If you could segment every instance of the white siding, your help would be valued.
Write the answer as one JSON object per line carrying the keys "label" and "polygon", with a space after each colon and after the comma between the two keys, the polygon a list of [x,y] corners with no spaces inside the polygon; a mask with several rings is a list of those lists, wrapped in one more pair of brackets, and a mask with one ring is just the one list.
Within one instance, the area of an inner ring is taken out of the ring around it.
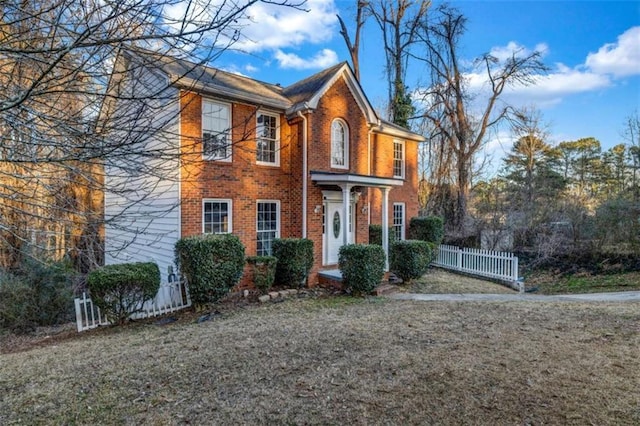
{"label": "white siding", "polygon": [[[179,202],[180,198],[179,125],[179,110],[178,91],[173,88],[140,104],[120,102],[122,117],[128,115],[126,108],[141,108],[146,111],[136,118],[136,129],[123,125],[112,137],[133,141],[121,150],[124,155],[116,155],[105,164],[105,264],[152,261],[158,263],[163,283],[168,280],[168,266],[173,265],[174,273],[178,273],[174,264],[174,247],[180,233],[180,215]],[[164,78],[148,72],[142,72],[137,78],[145,84],[128,85],[127,89],[138,95],[166,85]],[[148,135],[132,135],[140,129],[147,129]]]}

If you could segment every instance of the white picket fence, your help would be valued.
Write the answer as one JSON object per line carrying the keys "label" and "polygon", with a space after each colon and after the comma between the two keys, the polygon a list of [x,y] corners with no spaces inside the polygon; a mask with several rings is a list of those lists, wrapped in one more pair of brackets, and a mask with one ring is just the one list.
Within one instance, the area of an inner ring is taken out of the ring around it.
{"label": "white picket fence", "polygon": [[[133,319],[138,319],[158,316],[164,314],[180,310],[191,306],[191,302],[188,291],[182,282],[172,282],[161,285],[155,298],[145,303],[141,311],[137,312],[130,317]],[[109,319],[104,316],[86,293],[83,293],[81,297],[75,298],[76,323],[78,332],[79,332],[110,324]]]}
{"label": "white picket fence", "polygon": [[518,273],[518,257],[512,253],[470,248],[462,248],[446,245],[440,245],[438,248],[438,255],[433,265],[442,268],[490,278],[505,281],[517,287],[521,293],[524,291],[524,284],[520,281]]}

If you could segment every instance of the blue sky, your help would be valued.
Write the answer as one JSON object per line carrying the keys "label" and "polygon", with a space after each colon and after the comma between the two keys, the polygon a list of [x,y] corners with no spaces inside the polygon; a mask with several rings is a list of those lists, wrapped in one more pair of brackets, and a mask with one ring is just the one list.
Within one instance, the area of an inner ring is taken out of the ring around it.
{"label": "blue sky", "polygon": [[[536,86],[511,90],[503,98],[514,105],[536,105],[549,125],[551,143],[591,136],[600,140],[604,150],[624,140],[621,135],[624,119],[640,109],[640,1],[456,1],[451,3],[468,17],[467,33],[461,44],[463,57],[470,61],[489,50],[497,55],[515,48],[544,51],[544,62],[552,69]],[[244,53],[227,52],[213,65],[261,80],[285,86],[348,58],[335,15],[339,13],[349,26],[355,13],[355,1],[329,0],[309,0],[306,5],[307,13],[262,5],[250,10],[252,21],[244,28],[245,39],[235,46]],[[374,107],[381,109],[387,99],[381,36],[374,20],[366,23],[361,49],[362,85]],[[512,143],[506,128],[492,135],[487,142],[487,153],[498,158]],[[414,63],[409,66],[407,85],[412,88],[429,83],[422,76],[427,74],[421,64]],[[481,91],[482,76],[470,70],[471,86]]]}

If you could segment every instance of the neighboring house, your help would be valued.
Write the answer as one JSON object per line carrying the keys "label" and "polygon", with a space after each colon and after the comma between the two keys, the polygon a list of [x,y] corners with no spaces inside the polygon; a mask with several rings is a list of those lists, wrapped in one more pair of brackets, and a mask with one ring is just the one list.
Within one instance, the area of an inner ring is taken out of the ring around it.
{"label": "neighboring house", "polygon": [[[169,87],[155,104],[157,120],[163,124],[162,137],[147,139],[146,144],[180,154],[153,161],[164,170],[167,178],[154,177],[157,181],[136,205],[135,197],[106,192],[105,196],[106,226],[105,239],[107,263],[154,260],[159,264],[165,281],[174,261],[174,244],[181,237],[204,233],[232,233],[238,235],[245,247],[247,255],[269,255],[274,238],[303,237],[313,240],[315,261],[309,280],[310,286],[318,283],[318,271],[337,268],[339,248],[346,243],[368,243],[368,224],[382,224],[383,231],[391,227],[398,237],[405,238],[409,219],[418,214],[417,188],[418,184],[417,162],[418,144],[424,137],[378,118],[347,63],[341,63],[285,88],[185,61],[144,54],[121,54],[121,70],[134,62],[138,78],[156,82],[143,85],[148,89],[168,79]],[[112,176],[107,167],[106,181],[124,179]]]}

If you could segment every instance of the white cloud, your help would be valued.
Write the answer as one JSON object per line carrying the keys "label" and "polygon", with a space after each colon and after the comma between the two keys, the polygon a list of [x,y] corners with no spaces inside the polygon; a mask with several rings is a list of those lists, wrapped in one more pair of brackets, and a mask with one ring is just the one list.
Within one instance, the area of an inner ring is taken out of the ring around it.
{"label": "white cloud", "polygon": [[491,49],[490,54],[495,57],[500,61],[504,61],[514,56],[520,57],[529,55],[535,52],[540,52],[543,57],[549,52],[549,47],[544,43],[540,43],[535,46],[533,50],[527,48],[511,40],[506,46],[496,46]]}
{"label": "white cloud", "polygon": [[247,14],[250,20],[242,30],[240,39],[233,47],[249,52],[255,52],[267,50],[273,50],[300,45],[304,43],[320,43],[331,39],[334,34],[334,27],[337,22],[337,9],[333,0],[308,0],[302,7],[306,10],[300,10],[293,8],[286,8],[266,3],[257,3],[248,9]]}
{"label": "white cloud", "polygon": [[[508,103],[518,106],[534,103],[540,107],[544,107],[560,103],[565,96],[605,89],[615,84],[615,77],[619,77],[640,74],[640,27],[633,27],[626,31],[618,37],[617,43],[606,44],[599,49],[597,53],[589,53],[585,59],[585,63],[572,68],[562,63],[555,64],[554,69],[548,74],[535,76],[535,84],[526,86],[522,85],[515,85],[505,88],[502,99]],[[490,53],[500,60],[508,59],[515,51],[522,55],[529,54],[533,51],[539,51],[546,55],[550,48],[542,42],[531,49],[512,41],[505,46],[494,47]],[[481,95],[488,95],[489,85],[485,70],[479,69],[465,75],[469,89],[474,93]]]}
{"label": "white cloud", "polygon": [[640,74],[640,26],[636,26],[631,28],[618,37],[617,43],[609,43],[604,45],[595,53],[589,53],[585,63],[588,68],[594,72],[602,74],[611,74],[618,77]]}
{"label": "white cloud", "polygon": [[323,49],[310,59],[304,59],[293,53],[285,53],[278,49],[275,54],[275,58],[278,62],[280,68],[301,70],[308,69],[326,68],[337,63],[338,59],[336,52],[329,49]]}
{"label": "white cloud", "polygon": [[260,70],[256,67],[250,64],[248,64],[244,66],[245,71],[249,72],[250,73],[254,73]]}

